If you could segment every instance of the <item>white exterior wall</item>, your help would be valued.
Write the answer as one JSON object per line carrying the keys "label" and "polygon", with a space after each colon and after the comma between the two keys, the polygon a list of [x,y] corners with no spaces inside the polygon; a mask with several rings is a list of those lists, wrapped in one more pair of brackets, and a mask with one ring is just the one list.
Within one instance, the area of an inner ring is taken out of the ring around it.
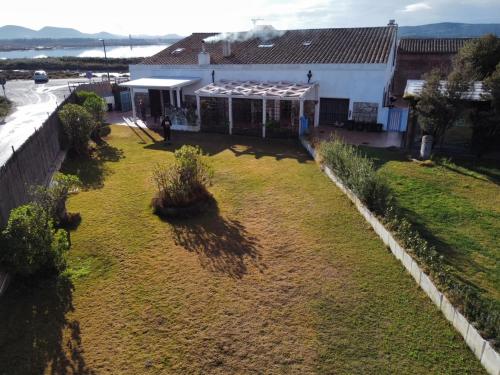
{"label": "white exterior wall", "polygon": [[310,69],[313,75],[311,81],[319,83],[319,98],[340,98],[349,99],[351,111],[353,102],[370,102],[379,104],[377,121],[387,126],[388,109],[383,107],[384,88],[389,86],[394,68],[392,64],[392,52],[387,64],[343,64],[277,65],[260,64],[248,65],[130,65],[130,71],[131,79],[135,79],[153,77],[157,78],[166,77],[191,77],[202,78],[198,84],[183,88],[183,94],[194,94],[194,91],[212,82],[211,72],[215,70],[215,80],[218,81],[222,79],[237,80],[278,81],[307,82],[307,74]]}

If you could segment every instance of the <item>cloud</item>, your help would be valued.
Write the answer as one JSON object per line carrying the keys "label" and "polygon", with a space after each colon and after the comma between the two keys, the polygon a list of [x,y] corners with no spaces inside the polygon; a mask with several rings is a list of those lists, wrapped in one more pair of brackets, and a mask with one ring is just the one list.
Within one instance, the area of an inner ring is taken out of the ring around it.
{"label": "cloud", "polygon": [[407,5],[406,5],[404,9],[400,11],[407,13],[433,9],[432,8],[429,4],[422,2],[418,2],[420,3],[415,3]]}

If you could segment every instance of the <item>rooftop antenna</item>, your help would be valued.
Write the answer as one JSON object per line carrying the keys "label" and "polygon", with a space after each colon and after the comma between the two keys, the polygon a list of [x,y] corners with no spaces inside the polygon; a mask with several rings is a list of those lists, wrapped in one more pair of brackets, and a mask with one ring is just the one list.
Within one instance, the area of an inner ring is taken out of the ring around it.
{"label": "rooftop antenna", "polygon": [[257,22],[259,21],[263,21],[263,19],[261,18],[252,18],[251,20],[253,24],[253,28],[255,28],[257,26]]}

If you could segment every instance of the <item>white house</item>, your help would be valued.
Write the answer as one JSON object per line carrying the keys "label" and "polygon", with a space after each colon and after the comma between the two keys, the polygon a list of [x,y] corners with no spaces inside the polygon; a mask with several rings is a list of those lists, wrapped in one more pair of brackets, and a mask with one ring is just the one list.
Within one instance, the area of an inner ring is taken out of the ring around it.
{"label": "white house", "polygon": [[388,97],[395,64],[397,26],[390,24],[385,27],[322,29],[278,31],[269,26],[258,26],[249,32],[231,33],[195,33],[136,65],[130,65],[131,81],[121,84],[132,90],[134,117],[139,96],[143,99],[153,115],[170,114],[176,127],[188,130],[217,131],[233,134],[278,135],[297,135],[302,126],[341,126],[350,121],[382,124],[386,130],[389,119]]}

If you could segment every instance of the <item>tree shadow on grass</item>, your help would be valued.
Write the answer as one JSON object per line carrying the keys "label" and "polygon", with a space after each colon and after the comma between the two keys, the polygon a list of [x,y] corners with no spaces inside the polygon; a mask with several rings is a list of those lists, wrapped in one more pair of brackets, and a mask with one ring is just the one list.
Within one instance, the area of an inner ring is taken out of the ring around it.
{"label": "tree shadow on grass", "polygon": [[93,375],[94,371],[88,368],[82,355],[83,352],[78,321],[69,321],[65,315],[73,310],[72,299],[73,286],[70,280],[64,277],[40,280],[37,284],[28,284],[20,280],[13,280],[2,300],[0,307],[0,358],[1,367],[0,374],[43,374],[46,369],[49,374],[74,374]]}
{"label": "tree shadow on grass", "polygon": [[90,156],[68,157],[61,168],[61,173],[77,175],[82,182],[84,189],[98,189],[103,187],[105,177],[111,173],[109,168],[106,165],[107,162],[116,162],[125,157],[122,150],[114,147],[103,141],[99,146],[98,144]]}
{"label": "tree shadow on grass", "polygon": [[[186,144],[189,145],[200,146],[205,154],[212,156],[228,150],[232,152],[235,156],[251,155],[258,159],[265,157],[271,157],[277,160],[288,159],[295,159],[300,163],[311,161],[311,157],[299,143],[297,139],[264,139],[257,137],[234,135],[211,133],[195,133],[172,131],[172,141],[167,144],[163,142],[159,141],[144,146],[145,149],[152,150],[167,151],[172,152]],[[161,137],[163,133],[157,132]]]}
{"label": "tree shadow on grass", "polygon": [[257,239],[249,234],[245,228],[239,221],[223,218],[215,209],[197,218],[172,221],[174,242],[189,251],[197,254],[202,267],[212,272],[222,274],[240,280],[248,271],[248,264],[252,264],[262,272],[265,268],[262,262],[262,258]]}

